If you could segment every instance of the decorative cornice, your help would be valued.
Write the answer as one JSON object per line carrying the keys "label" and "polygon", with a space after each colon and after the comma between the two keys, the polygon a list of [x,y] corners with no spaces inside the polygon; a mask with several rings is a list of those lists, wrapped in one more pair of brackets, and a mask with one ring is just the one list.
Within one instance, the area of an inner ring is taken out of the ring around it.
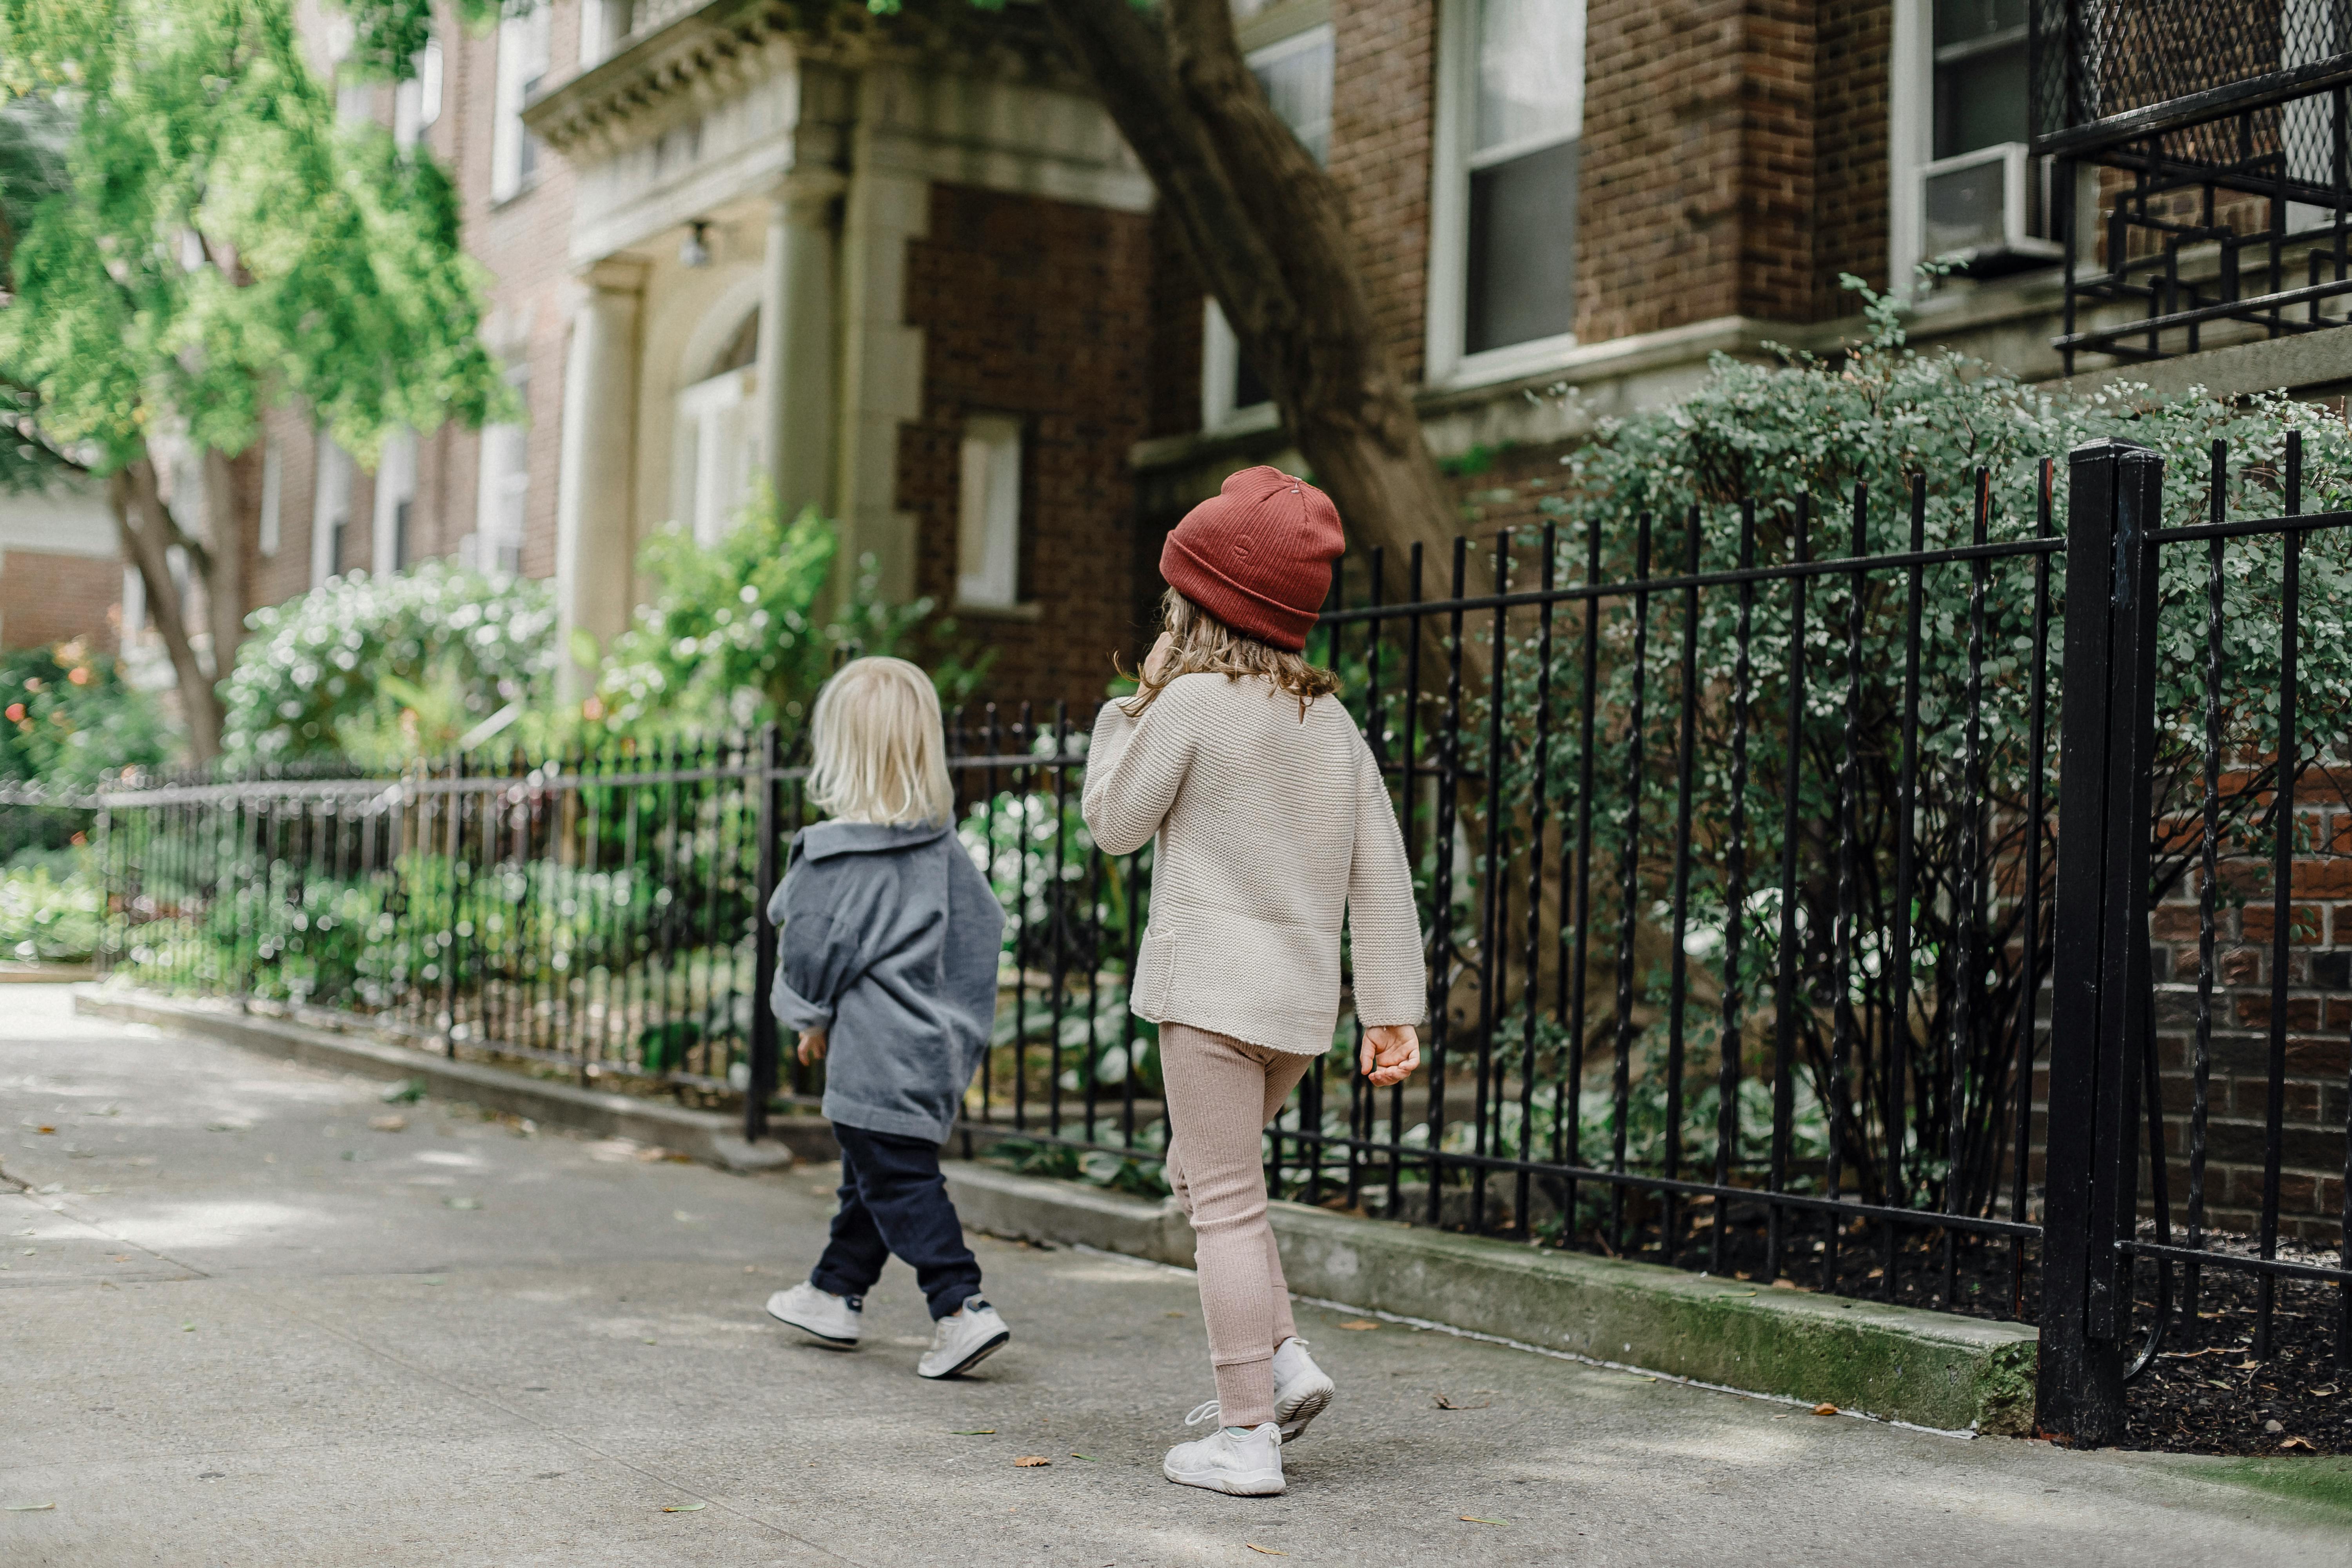
{"label": "decorative cornice", "polygon": [[1019,4],[983,13],[965,0],[911,0],[895,16],[876,16],[858,0],[707,0],[628,43],[619,53],[542,93],[523,110],[524,123],[548,145],[575,161],[610,154],[655,137],[697,110],[730,98],[753,82],[776,75],[796,59],[820,60],[850,68],[878,60],[950,64],[957,72],[1087,90],[1034,5]]}

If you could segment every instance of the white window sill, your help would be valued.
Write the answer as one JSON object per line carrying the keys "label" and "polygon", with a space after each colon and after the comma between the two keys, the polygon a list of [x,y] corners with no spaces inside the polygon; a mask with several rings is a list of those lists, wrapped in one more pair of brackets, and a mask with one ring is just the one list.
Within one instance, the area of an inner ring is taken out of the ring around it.
{"label": "white window sill", "polygon": [[1441,375],[1433,377],[1428,384],[1432,390],[1460,390],[1530,377],[1570,366],[1580,343],[1573,333],[1565,333],[1465,356]]}
{"label": "white window sill", "polygon": [[1203,430],[1203,434],[1218,436],[1240,436],[1278,429],[1281,422],[1278,406],[1271,401],[1228,411]]}
{"label": "white window sill", "polygon": [[956,600],[951,602],[950,608],[952,615],[974,619],[1034,623],[1042,620],[1043,602],[1028,601],[1012,604],[975,603]]}

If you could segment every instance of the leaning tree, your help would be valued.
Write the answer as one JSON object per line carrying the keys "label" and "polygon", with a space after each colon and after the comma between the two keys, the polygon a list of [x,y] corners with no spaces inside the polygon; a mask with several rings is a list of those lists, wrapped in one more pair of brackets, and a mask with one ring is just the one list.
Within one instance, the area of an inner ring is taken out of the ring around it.
{"label": "leaning tree", "polygon": [[[268,409],[295,406],[363,460],[397,426],[426,432],[451,417],[478,426],[508,396],[478,333],[483,275],[459,247],[459,205],[451,181],[422,148],[400,149],[380,127],[340,121],[332,91],[309,68],[288,0],[0,0],[0,485],[21,489],[84,484],[102,489],[175,673],[194,761],[218,753],[224,709],[216,689],[242,635],[247,596],[231,461],[253,444]],[[164,464],[184,454],[197,484],[166,485]],[[209,632],[213,668],[197,641]]]}

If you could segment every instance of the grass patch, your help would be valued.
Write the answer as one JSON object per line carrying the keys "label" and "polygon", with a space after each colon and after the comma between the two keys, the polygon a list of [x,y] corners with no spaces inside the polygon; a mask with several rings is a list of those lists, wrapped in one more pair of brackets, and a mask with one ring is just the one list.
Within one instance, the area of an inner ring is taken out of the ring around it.
{"label": "grass patch", "polygon": [[2288,1458],[2242,1458],[2205,1462],[2188,1468],[2188,1473],[2207,1480],[2259,1491],[2296,1502],[2336,1523],[2352,1523],[2352,1458],[2331,1456]]}

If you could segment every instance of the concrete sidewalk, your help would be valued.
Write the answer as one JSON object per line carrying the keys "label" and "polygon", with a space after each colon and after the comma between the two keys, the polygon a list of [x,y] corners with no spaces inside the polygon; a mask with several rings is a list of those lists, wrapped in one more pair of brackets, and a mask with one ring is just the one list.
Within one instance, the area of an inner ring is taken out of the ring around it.
{"label": "concrete sidewalk", "polygon": [[1170,1487],[1157,1467],[1186,1409],[1210,1394],[1193,1283],[1178,1272],[1101,1256],[977,1242],[1015,1343],[968,1382],[929,1385],[910,1370],[929,1331],[908,1275],[896,1267],[868,1305],[866,1348],[850,1356],[803,1346],[759,1310],[765,1294],[806,1270],[831,1212],[828,1170],[746,1179],[579,1139],[530,1135],[454,1107],[381,1104],[376,1086],[131,1026],[73,1019],[65,988],[14,987],[0,1001],[0,1504],[55,1508],[0,1513],[0,1563],[964,1564],[1330,1563],[2178,1563],[2352,1564],[2352,1516],[2229,1483],[2230,1468],[1995,1439],[1965,1442],[1603,1372],[1476,1342],[1302,1308],[1301,1326],[1342,1386],[1339,1403],[1290,1453],[1291,1495],[1244,1501]]}

